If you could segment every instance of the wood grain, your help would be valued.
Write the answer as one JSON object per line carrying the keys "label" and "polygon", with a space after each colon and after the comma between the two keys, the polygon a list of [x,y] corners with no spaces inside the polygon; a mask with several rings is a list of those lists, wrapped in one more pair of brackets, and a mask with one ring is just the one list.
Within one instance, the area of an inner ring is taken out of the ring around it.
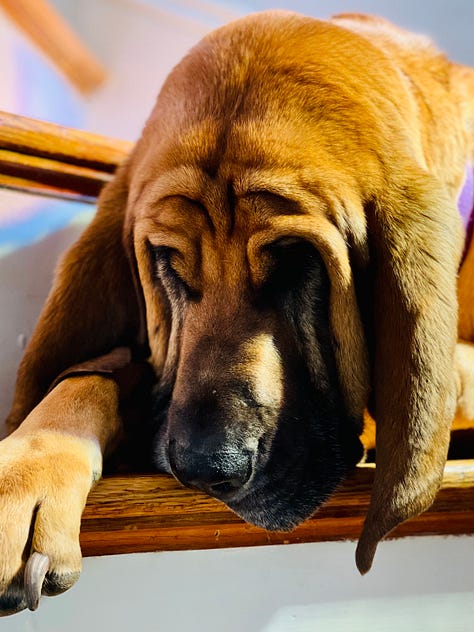
{"label": "wood grain", "polygon": [[85,196],[93,198],[97,197],[105,183],[112,179],[113,174],[82,166],[71,164],[48,158],[33,156],[15,151],[0,149],[0,172],[6,176],[29,178],[40,185],[45,185],[54,189],[75,191]]}
{"label": "wood grain", "polygon": [[96,168],[111,173],[132,149],[133,143],[63,126],[0,111],[0,148],[16,150],[22,153],[56,159],[69,163]]}
{"label": "wood grain", "polygon": [[72,189],[65,188],[55,185],[51,186],[32,179],[9,176],[0,173],[0,189],[2,188],[33,195],[72,201],[91,204],[96,204],[96,196],[89,196],[82,192]]}
{"label": "wood grain", "polygon": [[[269,532],[247,524],[222,504],[202,493],[188,490],[167,475],[116,476],[103,479],[92,492],[83,515],[81,535],[81,544],[84,556],[153,551],[201,549],[353,539],[358,538],[368,506],[374,469],[369,466],[360,466],[342,488],[310,519],[291,532]],[[441,489],[433,506],[424,514],[401,525],[392,533],[391,537],[431,534],[474,534],[474,460],[447,463]]]}
{"label": "wood grain", "polygon": [[86,202],[94,203],[102,187],[111,177],[116,168],[126,157],[133,147],[132,143],[108,138],[87,132],[68,128],[6,113],[0,111],[0,186],[24,192]]}

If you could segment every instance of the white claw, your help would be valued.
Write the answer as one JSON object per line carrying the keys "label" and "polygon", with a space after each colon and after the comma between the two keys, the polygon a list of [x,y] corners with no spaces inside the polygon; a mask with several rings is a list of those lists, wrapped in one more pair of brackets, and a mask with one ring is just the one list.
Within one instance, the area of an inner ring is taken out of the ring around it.
{"label": "white claw", "polygon": [[29,610],[34,611],[38,608],[39,602],[41,595],[44,578],[50,567],[50,561],[48,556],[37,552],[34,552],[27,561],[24,573],[24,587],[27,606]]}

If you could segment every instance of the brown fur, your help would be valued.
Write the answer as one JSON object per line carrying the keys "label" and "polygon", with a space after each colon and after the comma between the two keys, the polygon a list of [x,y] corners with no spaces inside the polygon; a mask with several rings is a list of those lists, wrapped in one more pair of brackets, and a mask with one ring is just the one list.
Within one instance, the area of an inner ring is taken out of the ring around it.
{"label": "brown fur", "polygon": [[[236,376],[259,362],[247,351],[262,338],[251,310],[241,308],[245,287],[259,288],[269,271],[261,249],[278,239],[302,238],[319,250],[330,279],[330,316],[337,368],[346,409],[355,417],[362,415],[371,391],[371,411],[377,421],[377,468],[370,509],[358,548],[357,563],[362,573],[369,570],[378,541],[396,525],[429,507],[437,491],[447,452],[450,428],[458,397],[463,417],[474,415],[474,382],[470,348],[455,355],[458,323],[457,276],[464,240],[456,203],[467,164],[473,164],[474,71],[448,62],[426,39],[402,31],[382,20],[361,16],[343,16],[324,22],[285,13],[273,12],[248,17],[207,36],[170,75],[132,156],[101,196],[96,219],[63,260],[52,291],[21,365],[9,426],[14,432],[0,447],[0,477],[19,479],[8,492],[8,506],[28,517],[38,501],[29,477],[34,462],[23,454],[23,443],[42,438],[42,453],[61,451],[78,466],[68,468],[73,478],[91,463],[88,441],[95,436],[104,448],[117,433],[117,415],[104,422],[104,410],[116,410],[116,393],[105,377],[100,397],[91,386],[91,377],[68,379],[41,400],[53,378],[69,366],[109,351],[113,346],[143,344],[145,315],[151,362],[160,380],[174,384],[174,397],[184,399],[191,384],[207,372],[210,363],[200,357],[197,343],[207,331],[217,332],[231,351],[224,371]],[[69,512],[69,502],[83,505],[87,492],[83,486],[78,498],[65,486],[58,489],[53,458],[34,479],[53,509],[45,511],[44,538],[54,535],[56,515],[68,524],[71,552],[60,556],[65,568],[78,571],[76,548],[80,509]],[[179,303],[167,305],[151,271],[147,242],[177,249],[171,263],[176,272],[202,299],[186,306],[186,319]],[[471,247],[459,275],[459,337],[474,342],[473,291],[474,255]],[[17,535],[2,540],[0,587],[6,587],[22,566],[20,547],[29,528],[28,518]],[[357,297],[358,288],[371,286],[374,326],[366,326]],[[86,405],[91,414],[73,415],[71,397]],[[232,51],[234,62],[223,83],[220,68]],[[268,315],[263,334],[272,335],[278,326]],[[55,558],[55,549],[42,544],[39,549]],[[232,335],[222,331],[222,323],[233,322]],[[69,437],[62,448],[56,443],[61,434]],[[178,365],[179,354],[195,363]],[[10,522],[0,511],[2,530]]]}

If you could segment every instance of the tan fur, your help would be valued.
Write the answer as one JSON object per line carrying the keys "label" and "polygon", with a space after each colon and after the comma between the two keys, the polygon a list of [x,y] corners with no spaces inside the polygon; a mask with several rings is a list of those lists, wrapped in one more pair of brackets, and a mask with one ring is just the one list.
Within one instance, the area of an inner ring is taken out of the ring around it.
{"label": "tan fur", "polygon": [[[457,278],[463,245],[463,233],[456,205],[467,165],[474,162],[474,71],[448,62],[427,39],[409,34],[380,19],[348,15],[324,22],[287,13],[271,12],[247,18],[208,35],[171,74],[130,160],[101,196],[97,217],[60,266],[52,292],[21,365],[9,426],[12,430],[37,405],[21,428],[21,443],[13,436],[0,445],[0,471],[4,481],[15,471],[21,484],[9,491],[8,504],[15,513],[32,513],[23,496],[34,498],[37,484],[71,531],[76,538],[80,511],[88,489],[83,477],[78,498],[64,486],[56,488],[56,469],[73,455],[73,479],[90,463],[90,439],[98,437],[103,447],[116,433],[118,421],[104,426],[103,406],[114,409],[116,392],[102,391],[98,408],[88,377],[65,381],[41,402],[51,380],[66,367],[142,337],[145,316],[154,371],[171,383],[176,377],[175,392],[188,388],[194,376],[186,370],[175,375],[179,353],[191,354],[203,329],[219,331],[220,322],[235,322],[235,335],[253,340],[252,315],[243,313],[238,299],[249,279],[257,287],[267,273],[262,248],[279,238],[305,238],[319,250],[331,279],[330,313],[337,365],[346,404],[355,417],[363,412],[371,389],[377,426],[377,467],[371,505],[356,556],[360,571],[369,570],[378,541],[400,522],[428,508],[437,490],[447,452],[450,426],[459,396],[461,413],[470,417],[474,408],[470,347],[455,355],[458,323]],[[175,248],[182,254],[171,261],[178,274],[197,291],[207,288],[206,300],[189,306],[186,334],[178,338],[178,325],[156,287],[148,258],[146,242]],[[474,255],[471,247],[459,275],[459,337],[474,342]],[[374,287],[373,374],[370,378],[368,351],[356,297],[356,279]],[[22,564],[20,546],[28,529],[25,521],[18,532],[3,538],[3,587]],[[34,457],[24,455],[22,445],[44,436],[42,451],[53,454],[65,449],[64,457],[40,467],[33,484],[30,475]],[[215,82],[219,63],[231,49],[236,61],[224,84]],[[71,415],[69,382],[79,402],[90,402],[91,415]],[[60,562],[78,570],[77,551],[72,547]],[[259,88],[246,93],[249,75]],[[59,448],[55,438],[65,434],[65,448]],[[0,533],[10,521],[0,513]],[[236,208],[227,206],[230,185]],[[268,318],[268,336],[276,324]],[[267,72],[270,61],[279,72]]]}
{"label": "tan fur", "polygon": [[250,381],[254,395],[256,401],[266,406],[272,406],[278,409],[282,403],[283,395],[283,370],[281,358],[271,336],[267,334],[259,334],[245,343],[241,353],[243,361],[235,366],[234,370],[237,375],[246,378]]}
{"label": "tan fur", "polygon": [[[62,580],[54,588],[45,586],[46,595],[66,590],[78,579],[81,568],[81,553],[79,545],[79,534],[81,515],[89,492],[94,482],[100,478],[102,469],[102,455],[109,441],[119,432],[118,405],[118,388],[112,380],[95,375],[62,381],[26,418],[18,429],[0,444],[0,520],[2,527],[0,538],[0,592],[5,591],[14,577],[21,583],[21,572],[26,559],[24,549],[29,536],[32,518],[35,526],[32,535],[31,550],[47,554],[50,561],[50,572],[58,575]],[[19,609],[26,607],[24,601],[18,604]]]}

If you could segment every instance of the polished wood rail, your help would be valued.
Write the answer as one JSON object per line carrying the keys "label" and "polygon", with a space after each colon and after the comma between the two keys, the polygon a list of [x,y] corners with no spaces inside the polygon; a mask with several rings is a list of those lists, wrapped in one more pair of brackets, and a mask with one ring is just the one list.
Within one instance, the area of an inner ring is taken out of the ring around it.
{"label": "polished wood rail", "polygon": [[[337,493],[311,518],[291,532],[269,532],[246,523],[221,503],[202,493],[184,488],[170,476],[161,474],[135,476],[114,476],[102,479],[91,493],[82,519],[81,544],[84,556],[152,551],[202,549],[354,539],[358,538],[369,503],[374,466],[359,466]],[[433,505],[427,512],[399,526],[389,537],[424,535],[474,534],[474,460],[448,462],[440,491]]]}
{"label": "polished wood rail", "polygon": [[[81,543],[84,555],[264,545],[347,539],[357,539],[368,507],[374,467],[367,465],[358,467],[341,489],[310,519],[290,533],[270,532],[247,524],[223,505],[204,494],[186,489],[169,476],[163,474],[112,476],[102,479],[91,493],[82,520]],[[129,143],[0,112],[0,186],[31,193],[92,202],[133,146]],[[440,491],[432,507],[422,515],[401,525],[392,533],[392,537],[431,534],[474,534],[474,460],[448,461]]]}
{"label": "polished wood rail", "polygon": [[0,186],[24,192],[86,202],[94,203],[103,185],[110,180],[118,164],[123,161],[132,148],[132,143],[36,120],[18,116],[0,111]]}

